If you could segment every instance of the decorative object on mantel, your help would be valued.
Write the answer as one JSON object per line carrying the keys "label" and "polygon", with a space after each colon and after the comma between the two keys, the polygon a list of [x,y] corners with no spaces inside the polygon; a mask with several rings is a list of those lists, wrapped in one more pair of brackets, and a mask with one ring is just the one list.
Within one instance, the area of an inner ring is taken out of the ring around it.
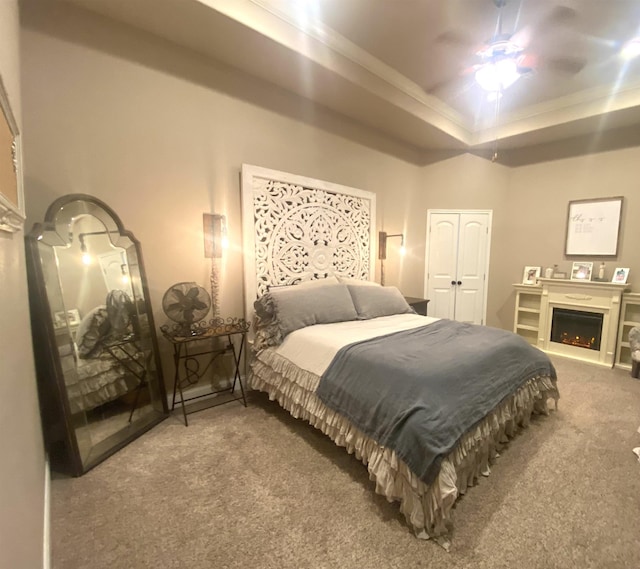
{"label": "decorative object on mantel", "polygon": [[25,221],[24,205],[23,182],[21,163],[21,137],[15,120],[10,107],[8,97],[0,78],[0,105],[1,109],[0,132],[0,231],[15,232],[21,230]]}
{"label": "decorative object on mantel", "polygon": [[608,282],[606,278],[605,277],[605,270],[606,266],[604,262],[601,262],[599,266],[598,271],[597,278],[595,275],[592,279],[593,281],[598,282]]}
{"label": "decorative object on mantel", "polygon": [[628,268],[616,268],[613,275],[611,282],[616,283],[625,284],[627,281],[630,269]]}
{"label": "decorative object on mantel", "polygon": [[552,278],[554,272],[554,268],[550,267],[546,267],[544,275],[545,275],[545,278]]}
{"label": "decorative object on mantel", "polygon": [[523,275],[523,279],[522,284],[532,285],[536,285],[541,273],[541,267],[529,266],[525,266]]}
{"label": "decorative object on mantel", "polygon": [[583,256],[587,255],[598,256],[615,256],[617,253],[623,196],[590,200],[578,200],[569,202],[565,249],[565,254],[569,256]]}
{"label": "decorative object on mantel", "polygon": [[593,267],[593,262],[574,262],[572,268],[571,276],[571,280],[576,281],[576,280],[589,281],[591,280]]}

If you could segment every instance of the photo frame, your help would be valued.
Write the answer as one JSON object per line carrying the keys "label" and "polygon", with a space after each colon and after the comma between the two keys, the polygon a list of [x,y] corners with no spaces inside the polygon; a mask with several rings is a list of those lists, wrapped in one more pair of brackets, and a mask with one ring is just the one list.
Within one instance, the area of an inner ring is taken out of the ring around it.
{"label": "photo frame", "polygon": [[65,311],[54,312],[54,327],[57,329],[62,328],[66,326],[66,321],[67,319],[70,326],[78,326],[81,320],[80,315],[78,309],[71,309],[66,311],[66,320],[65,317]]}
{"label": "photo frame", "polygon": [[0,231],[15,232],[23,228],[25,217],[21,152],[21,137],[14,117],[10,107],[7,93],[0,76]]}
{"label": "photo frame", "polygon": [[613,283],[626,284],[628,277],[630,269],[628,268],[616,268],[613,274],[612,280],[611,282]]}
{"label": "photo frame", "polygon": [[570,280],[575,281],[590,281],[592,277],[593,266],[593,262],[573,262]]}
{"label": "photo frame", "polygon": [[565,254],[569,256],[587,255],[592,256],[617,256],[623,197],[617,197],[569,201],[565,247]]}
{"label": "photo frame", "polygon": [[537,284],[537,281],[540,277],[541,271],[541,267],[531,266],[525,266],[523,276],[522,284],[533,285]]}

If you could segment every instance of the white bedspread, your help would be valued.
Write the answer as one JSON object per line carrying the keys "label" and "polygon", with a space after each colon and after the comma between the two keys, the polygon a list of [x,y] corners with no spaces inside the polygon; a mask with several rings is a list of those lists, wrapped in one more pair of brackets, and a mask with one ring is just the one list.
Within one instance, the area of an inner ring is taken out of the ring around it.
{"label": "white bedspread", "polygon": [[412,314],[399,314],[366,320],[350,321],[310,326],[290,333],[276,350],[277,354],[287,359],[298,367],[317,375],[321,376],[330,364],[338,350],[344,346],[356,342],[404,330],[408,330],[433,323],[440,319],[431,317]]}

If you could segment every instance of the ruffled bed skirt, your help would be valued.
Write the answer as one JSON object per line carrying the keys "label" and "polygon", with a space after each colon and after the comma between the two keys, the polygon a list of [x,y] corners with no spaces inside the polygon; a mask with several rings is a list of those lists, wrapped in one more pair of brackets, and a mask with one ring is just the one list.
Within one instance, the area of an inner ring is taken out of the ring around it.
{"label": "ruffled bed skirt", "polygon": [[506,399],[473,429],[464,436],[450,455],[443,460],[439,475],[429,486],[411,472],[404,462],[390,449],[380,445],[356,428],[347,420],[324,405],[315,393],[320,377],[300,368],[276,353],[274,349],[266,349],[257,354],[251,365],[251,387],[269,394],[269,400],[275,400],[295,417],[306,420],[364,463],[368,469],[370,479],[375,482],[376,492],[383,495],[390,501],[399,501],[401,511],[417,536],[424,539],[435,538],[445,549],[449,548],[448,535],[452,526],[452,506],[459,495],[475,484],[479,476],[489,474],[491,465],[502,445],[522,427],[527,426],[532,413],[548,414],[547,399],[554,399],[557,407],[558,391],[551,377],[541,376],[530,379],[510,397]]}

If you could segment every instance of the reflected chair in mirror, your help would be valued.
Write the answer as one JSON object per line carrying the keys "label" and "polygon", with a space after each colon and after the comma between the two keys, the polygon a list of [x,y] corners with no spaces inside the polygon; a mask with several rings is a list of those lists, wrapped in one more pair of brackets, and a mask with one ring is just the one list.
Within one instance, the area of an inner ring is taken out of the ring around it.
{"label": "reflected chair in mirror", "polygon": [[111,208],[97,198],[82,193],[60,197],[47,210],[44,222],[36,224],[26,238],[27,269],[34,350],[44,437],[53,471],[80,476],[168,416],[168,409],[140,244]]}

